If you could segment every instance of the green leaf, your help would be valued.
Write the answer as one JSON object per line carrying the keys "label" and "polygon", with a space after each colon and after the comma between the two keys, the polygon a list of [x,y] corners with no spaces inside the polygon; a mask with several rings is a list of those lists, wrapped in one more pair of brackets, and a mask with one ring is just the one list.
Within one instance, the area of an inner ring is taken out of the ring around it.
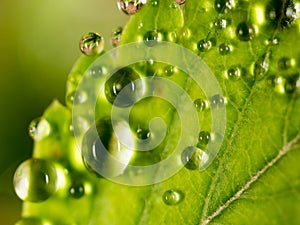
{"label": "green leaf", "polygon": [[[55,102],[46,111],[43,117],[51,124],[52,132],[47,138],[35,143],[34,157],[43,158],[57,162],[64,169],[66,184],[47,200],[41,203],[24,203],[23,217],[41,217],[55,224],[202,224],[300,224],[300,171],[299,167],[300,153],[300,99],[299,95],[300,53],[296,46],[300,46],[300,23],[298,17],[299,3],[294,3],[290,0],[238,2],[217,0],[218,4],[232,4],[233,7],[217,9],[213,1],[188,0],[182,9],[171,0],[163,1],[149,1],[130,21],[124,31],[122,38],[122,44],[135,41],[144,41],[145,34],[150,31],[157,31],[162,33],[163,40],[173,41],[186,47],[198,54],[214,73],[222,88],[226,99],[226,131],[222,146],[212,164],[205,171],[191,170],[184,168],[171,178],[163,182],[143,187],[134,187],[117,184],[105,179],[92,176],[83,166],[75,141],[69,130],[71,122],[71,111]],[[165,116],[167,123],[174,131],[169,133],[162,146],[155,153],[161,160],[177,140],[179,119],[172,112],[172,116]],[[149,101],[132,112],[134,117],[150,113],[145,123],[154,115],[164,116],[168,107],[166,103]],[[73,199],[68,192],[72,180],[79,178],[84,180],[84,187],[89,191],[80,199]],[[200,95],[195,85],[189,86],[183,72],[179,71],[178,76],[172,79],[183,87],[193,99]],[[164,204],[163,195],[171,189],[180,192],[181,200],[175,205]],[[85,58],[78,62],[70,78],[74,79],[74,74],[82,75],[95,58]],[[247,37],[239,37],[237,30],[245,25],[250,27],[254,33],[248,41]],[[142,76],[147,76],[147,69],[132,66]],[[152,69],[157,70],[162,69],[166,65],[157,63]],[[208,43],[210,47],[203,50],[201,43]],[[209,130],[210,119],[202,125]],[[202,121],[209,115],[205,113],[198,118]],[[141,161],[141,157],[135,157],[133,163]],[[79,81],[74,85],[68,89],[74,91]],[[226,13],[218,13],[217,10],[226,10]],[[148,106],[154,106],[152,112]],[[231,46],[226,51],[225,45]]]}

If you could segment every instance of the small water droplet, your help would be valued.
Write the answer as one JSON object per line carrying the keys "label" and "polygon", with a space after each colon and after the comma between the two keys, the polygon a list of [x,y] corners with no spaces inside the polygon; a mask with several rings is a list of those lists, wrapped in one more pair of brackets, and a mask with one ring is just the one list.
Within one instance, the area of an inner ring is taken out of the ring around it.
{"label": "small water droplet", "polygon": [[213,22],[213,26],[217,29],[224,29],[229,25],[229,21],[224,18],[218,18]]}
{"label": "small water droplet", "polygon": [[273,45],[274,46],[279,44],[279,38],[275,37],[274,38],[268,39],[266,43],[269,45]]}
{"label": "small water droplet", "polygon": [[190,30],[188,28],[184,27],[182,30],[181,34],[182,38],[186,40],[190,38],[191,34]]}
{"label": "small water droplet", "polygon": [[145,130],[145,129],[138,128],[136,132],[137,137],[142,140],[148,139],[150,137],[151,133],[150,134],[149,130]]}
{"label": "small water droplet", "polygon": [[131,0],[133,1],[123,0],[119,0],[117,3],[119,10],[123,11],[125,14],[130,15],[134,14],[145,4],[144,1],[140,0],[141,1],[137,1]]}
{"label": "small water droplet", "polygon": [[84,103],[87,99],[88,97],[86,93],[87,92],[81,91],[74,91],[70,93],[69,93],[66,98],[66,101],[71,107],[74,103],[75,105]]}
{"label": "small water droplet", "polygon": [[241,74],[241,72],[238,66],[233,66],[229,68],[227,72],[227,75],[230,80],[238,80],[240,78]]}
{"label": "small water droplet", "polygon": [[279,59],[278,64],[278,68],[281,70],[287,70],[295,65],[295,60],[291,58],[285,57],[283,57]]}
{"label": "small water droplet", "polygon": [[158,6],[159,3],[158,0],[151,0],[150,4],[153,6]]}
{"label": "small water droplet", "polygon": [[118,46],[121,40],[121,36],[123,31],[123,28],[121,27],[117,27],[119,28],[114,29],[111,34],[111,42],[114,47]]}
{"label": "small water droplet", "polygon": [[200,52],[206,52],[210,49],[212,45],[211,42],[205,39],[200,40],[197,44],[197,47]]}
{"label": "small water droplet", "polygon": [[53,224],[48,221],[44,219],[33,217],[29,217],[27,218],[23,218],[16,223],[15,225],[50,225]]}
{"label": "small water droplet", "polygon": [[168,40],[168,41],[173,42],[177,42],[178,40],[178,36],[176,31],[171,31],[173,32],[169,32],[167,36]]}
{"label": "small water droplet", "polygon": [[234,4],[233,0],[215,0],[214,6],[216,11],[219,13],[223,14],[224,13],[229,13],[232,8],[233,8]]}
{"label": "small water droplet", "polygon": [[232,48],[232,46],[226,43],[222,43],[219,47],[219,53],[222,55],[226,55],[231,52]]}
{"label": "small water droplet", "polygon": [[69,189],[69,192],[71,196],[72,197],[76,199],[78,199],[82,197],[85,193],[84,184],[81,182],[75,181],[77,182],[73,182],[73,183]]}
{"label": "small water droplet", "polygon": [[187,0],[174,0],[175,2],[176,3],[180,5],[184,4],[186,1]]}
{"label": "small water droplet", "polygon": [[[121,107],[127,107],[133,104],[138,96],[142,94],[143,90],[142,83],[142,81],[136,82],[133,81],[140,79],[140,76],[132,69],[128,67],[124,67],[119,70],[115,73],[106,81],[105,86],[105,94],[108,101],[116,106]],[[122,90],[124,94],[123,94],[117,98],[117,97]]]}
{"label": "small water droplet", "polygon": [[181,155],[181,160],[185,167],[190,170],[200,170],[207,161],[208,160],[208,156],[204,151],[197,147],[193,146],[188,146],[190,147],[185,148]]}
{"label": "small water droplet", "polygon": [[163,202],[167,205],[176,205],[182,201],[184,197],[184,195],[181,191],[175,190],[168,190],[163,193],[162,198]]}
{"label": "small water droplet", "polygon": [[217,109],[221,107],[223,107],[226,102],[225,98],[218,94],[213,96],[212,96],[210,100],[211,104],[211,106],[213,109]]}
{"label": "small water droplet", "polygon": [[194,99],[194,104],[197,111],[204,111],[207,106],[206,100],[205,102],[203,99],[199,98],[195,100]]}
{"label": "small water droplet", "polygon": [[237,26],[236,30],[236,34],[239,40],[242,41],[249,41],[253,40],[253,39],[255,35],[255,30],[253,26],[250,22],[242,22]]}
{"label": "small water droplet", "polygon": [[101,66],[95,66],[91,68],[89,72],[89,74],[91,77],[98,78],[103,75],[107,73],[107,69],[105,67]]}
{"label": "small water droplet", "polygon": [[172,76],[173,74],[177,72],[177,68],[175,66],[169,65],[165,67],[164,70],[164,74],[167,76]]}
{"label": "small water droplet", "polygon": [[276,81],[277,77],[275,75],[271,75],[266,78],[266,82],[267,86],[271,87],[275,87],[276,83]]}
{"label": "small water droplet", "polygon": [[155,30],[154,31],[150,31],[146,32],[146,34],[144,36],[144,40],[145,44],[149,47],[153,47],[157,42],[162,40],[162,36],[161,33],[160,33]]}
{"label": "small water droplet", "polygon": [[49,135],[51,131],[51,128],[49,122],[45,119],[40,117],[35,119],[29,124],[28,131],[30,136],[33,140],[37,141],[41,140]]}
{"label": "small water droplet", "polygon": [[174,2],[170,4],[169,7],[173,9],[174,9],[178,8],[178,4]]}
{"label": "small water droplet", "polygon": [[104,39],[99,34],[92,32],[90,32],[82,37],[80,40],[80,49],[83,54],[90,56],[99,54],[103,51],[104,45]]}
{"label": "small water droplet", "polygon": [[211,138],[211,136],[209,132],[207,131],[201,131],[199,134],[198,139],[198,143],[200,146],[204,146],[208,144]]}
{"label": "small water droplet", "polygon": [[23,162],[17,169],[14,175],[14,186],[16,193],[20,199],[26,201],[35,202],[39,202],[44,201],[54,194],[57,188],[57,174],[55,166],[50,162],[46,160],[42,159],[30,159]]}
{"label": "small water droplet", "polygon": [[298,91],[299,82],[299,78],[300,76],[297,74],[293,74],[286,78],[285,84],[284,87],[285,92],[289,94],[293,94],[296,91]]}
{"label": "small water droplet", "polygon": [[269,68],[269,56],[267,55],[260,57],[255,63],[254,65],[253,72],[256,79],[260,79],[263,78],[263,77],[267,72]]}

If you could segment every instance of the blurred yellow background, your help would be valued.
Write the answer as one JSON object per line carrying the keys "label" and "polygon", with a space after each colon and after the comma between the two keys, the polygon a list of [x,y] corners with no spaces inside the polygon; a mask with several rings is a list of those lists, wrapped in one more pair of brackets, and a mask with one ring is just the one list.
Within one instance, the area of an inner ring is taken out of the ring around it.
{"label": "blurred yellow background", "polygon": [[0,84],[0,149],[0,224],[7,225],[13,224],[20,218],[21,208],[21,202],[14,193],[12,182],[13,173],[19,163],[31,156],[33,142],[29,137],[27,129],[31,120],[41,115],[45,109],[55,97],[64,103],[65,86],[68,73],[81,53],[78,46],[79,40],[82,35],[90,31],[95,31],[104,36],[106,49],[111,48],[109,38],[111,30],[119,26],[125,25],[129,18],[117,9],[116,0],[79,0],[75,1],[67,0],[0,0],[0,73],[1,77]]}

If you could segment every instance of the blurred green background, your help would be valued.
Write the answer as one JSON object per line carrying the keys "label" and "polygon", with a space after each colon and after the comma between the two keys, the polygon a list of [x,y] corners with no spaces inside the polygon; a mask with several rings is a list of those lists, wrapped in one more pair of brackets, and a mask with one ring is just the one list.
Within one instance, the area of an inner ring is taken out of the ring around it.
{"label": "blurred green background", "polygon": [[0,135],[0,224],[7,225],[13,224],[20,218],[21,208],[21,202],[14,193],[12,182],[13,173],[20,163],[31,156],[33,143],[28,134],[27,129],[31,120],[41,115],[45,109],[55,97],[64,103],[65,87],[67,76],[73,65],[79,57],[81,53],[78,46],[79,40],[82,35],[90,31],[98,32],[104,36],[106,49],[111,48],[109,38],[111,30],[119,26],[125,25],[129,18],[117,9],[116,0],[79,0],[75,1],[67,0],[0,0],[0,73],[1,77],[0,86],[0,122],[1,126]]}

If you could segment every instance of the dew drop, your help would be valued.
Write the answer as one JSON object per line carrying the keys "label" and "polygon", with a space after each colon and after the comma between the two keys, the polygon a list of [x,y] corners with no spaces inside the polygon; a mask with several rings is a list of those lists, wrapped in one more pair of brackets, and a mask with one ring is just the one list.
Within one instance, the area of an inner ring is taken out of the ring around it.
{"label": "dew drop", "polygon": [[276,81],[277,77],[275,75],[271,75],[266,78],[266,82],[267,86],[271,87],[275,87],[276,83]]}
{"label": "dew drop", "polygon": [[279,38],[275,37],[274,38],[268,39],[267,42],[268,45],[274,46],[279,44]]}
{"label": "dew drop", "polygon": [[146,34],[144,36],[144,43],[149,47],[153,47],[157,42],[162,40],[162,36],[161,33],[160,33],[155,30],[154,31],[150,31],[146,32]]}
{"label": "dew drop", "polygon": [[232,46],[228,44],[224,43],[222,43],[219,47],[219,53],[222,55],[226,55],[231,52]]}
{"label": "dew drop", "polygon": [[255,62],[253,72],[256,79],[260,79],[263,78],[263,77],[267,72],[269,68],[269,56],[263,56],[260,58]]}
{"label": "dew drop", "polygon": [[96,33],[92,32],[89,33],[83,36],[82,37],[80,40],[80,48],[81,52],[88,56],[96,55],[100,54],[103,50],[104,46],[104,41],[103,37]]}
{"label": "dew drop", "polygon": [[213,26],[217,29],[224,29],[229,25],[229,21],[224,18],[218,18],[213,22]]}
{"label": "dew drop", "polygon": [[175,2],[176,3],[180,5],[184,4],[186,1],[187,0],[174,0]]}
{"label": "dew drop", "polygon": [[229,68],[227,72],[227,75],[230,80],[238,80],[240,78],[241,74],[239,67],[235,66],[233,66]]}
{"label": "dew drop", "polygon": [[[128,67],[124,67],[119,70],[115,73],[106,81],[105,86],[105,94],[108,101],[116,106],[121,107],[127,107],[133,104],[137,98],[137,97],[141,95],[143,91],[142,82],[143,81],[133,82],[141,77],[132,69]],[[117,97],[122,90],[122,95],[117,98]]]}
{"label": "dew drop", "polygon": [[67,104],[71,105],[75,104],[75,105],[84,103],[84,101],[85,103],[88,97],[86,93],[87,92],[81,91],[74,91],[70,93],[67,96],[66,100]]}
{"label": "dew drop", "polygon": [[197,44],[197,47],[200,52],[206,52],[211,48],[212,44],[211,42],[205,39],[200,40]]}
{"label": "dew drop", "polygon": [[207,104],[203,99],[199,98],[195,100],[194,99],[194,104],[197,111],[204,111],[207,106]]}
{"label": "dew drop", "polygon": [[184,194],[180,191],[176,190],[168,190],[163,193],[162,198],[163,202],[167,205],[176,205],[180,203],[183,199],[184,198]]}
{"label": "dew drop", "polygon": [[211,138],[211,136],[209,132],[207,131],[201,131],[199,134],[198,139],[198,143],[200,146],[204,146],[208,144]]}
{"label": "dew drop", "polygon": [[46,160],[42,159],[30,159],[23,162],[17,169],[14,175],[14,186],[16,193],[20,199],[26,201],[35,202],[39,202],[44,201],[54,194],[57,188],[57,174],[55,166],[50,162]]}
{"label": "dew drop", "polygon": [[242,41],[249,41],[253,40],[253,39],[255,35],[255,30],[253,26],[250,22],[242,22],[237,26],[236,30],[236,34],[239,40]]}
{"label": "dew drop", "polygon": [[181,155],[181,160],[185,167],[190,170],[200,170],[207,161],[208,160],[208,156],[204,151],[197,147],[193,146],[188,146],[190,147],[185,148]]}
{"label": "dew drop", "polygon": [[91,77],[98,78],[103,75],[107,73],[107,69],[105,67],[101,66],[95,66],[91,68],[89,72],[89,74]]}
{"label": "dew drop", "polygon": [[135,14],[145,3],[145,1],[141,0],[136,1],[132,0],[131,1],[125,0],[119,0],[117,3],[119,10],[123,11],[125,14],[130,15]]}
{"label": "dew drop", "polygon": [[286,57],[283,57],[279,59],[278,64],[278,68],[281,70],[287,70],[295,65],[295,63],[294,59]]}
{"label": "dew drop", "polygon": [[233,8],[234,4],[233,0],[215,0],[214,6],[216,11],[219,13],[223,14],[224,13],[229,13],[232,8]]}
{"label": "dew drop", "polygon": [[150,130],[146,130],[144,129],[138,128],[136,132],[137,136],[139,139],[144,140],[149,138],[151,134],[149,131]]}
{"label": "dew drop", "polygon": [[158,0],[151,0],[150,4],[153,6],[158,6],[159,3]]}
{"label": "dew drop", "polygon": [[164,70],[164,74],[167,76],[172,76],[173,74],[177,72],[177,68],[175,66],[169,65],[165,67]]}
{"label": "dew drop", "polygon": [[111,36],[111,42],[114,47],[118,46],[121,40],[121,36],[123,31],[123,28],[121,27],[120,27],[116,28],[116,29],[112,31]]}
{"label": "dew drop", "polygon": [[51,128],[49,122],[45,119],[40,117],[35,119],[29,124],[28,131],[30,136],[33,140],[37,141],[41,140],[49,135],[51,131]]}
{"label": "dew drop", "polygon": [[191,34],[190,30],[188,28],[184,27],[182,30],[181,37],[182,35],[182,38],[186,40],[190,38]]}
{"label": "dew drop", "polygon": [[168,40],[168,41],[173,42],[177,42],[178,40],[178,36],[176,31],[171,31],[173,32],[169,32],[167,36]]}
{"label": "dew drop", "polygon": [[73,183],[69,189],[69,192],[70,196],[76,199],[78,199],[82,197],[85,193],[85,191],[83,183],[81,182],[75,181],[77,182],[73,182]]}
{"label": "dew drop", "polygon": [[15,225],[50,225],[53,223],[50,223],[50,222],[40,218],[33,217],[29,217],[27,218],[23,218],[16,223]]}
{"label": "dew drop", "polygon": [[299,76],[298,74],[294,74],[294,75],[289,76],[286,80],[284,87],[285,92],[289,94],[293,94],[295,91],[299,91],[297,90],[299,87]]}
{"label": "dew drop", "polygon": [[213,109],[217,109],[224,106],[225,102],[226,102],[224,97],[220,96],[222,95],[217,94],[217,95],[212,96],[210,100],[211,104],[211,106]]}

